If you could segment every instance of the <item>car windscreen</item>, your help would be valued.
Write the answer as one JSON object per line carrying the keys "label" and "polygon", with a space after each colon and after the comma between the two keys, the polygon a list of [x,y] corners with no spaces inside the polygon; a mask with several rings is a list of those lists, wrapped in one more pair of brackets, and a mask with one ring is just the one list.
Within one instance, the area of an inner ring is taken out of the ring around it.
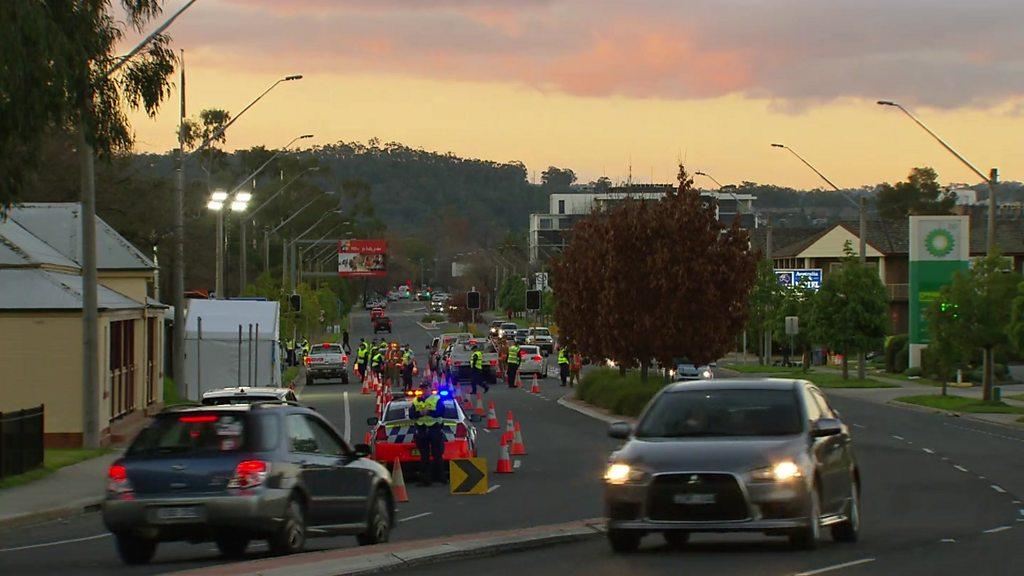
{"label": "car windscreen", "polygon": [[[410,404],[404,402],[400,404],[392,404],[385,415],[384,422],[387,423],[394,421],[398,421],[409,420],[408,411]],[[442,418],[447,419],[455,420],[459,419],[459,412],[454,400],[445,400],[441,402],[444,410]]]}
{"label": "car windscreen", "polygon": [[194,456],[236,452],[245,448],[246,440],[246,417],[245,413],[192,412],[163,414],[156,417],[151,424],[140,432],[127,451],[127,456]]}
{"label": "car windscreen", "polygon": [[516,324],[512,323],[505,323],[507,324],[502,324],[501,327],[504,330],[509,330],[514,331],[518,330],[518,326]]}
{"label": "car windscreen", "polygon": [[802,431],[802,420],[797,398],[792,390],[756,389],[697,389],[667,392],[659,395],[638,425],[636,435],[640,438],[671,437],[773,436],[782,436],[798,434]]}
{"label": "car windscreen", "polygon": [[532,334],[536,336],[550,336],[550,333],[548,329],[532,329]]}
{"label": "car windscreen", "polygon": [[246,404],[261,401],[275,401],[280,399],[275,395],[263,395],[247,394],[245,395],[217,396],[218,397],[205,397],[201,400],[203,405],[223,405]]}

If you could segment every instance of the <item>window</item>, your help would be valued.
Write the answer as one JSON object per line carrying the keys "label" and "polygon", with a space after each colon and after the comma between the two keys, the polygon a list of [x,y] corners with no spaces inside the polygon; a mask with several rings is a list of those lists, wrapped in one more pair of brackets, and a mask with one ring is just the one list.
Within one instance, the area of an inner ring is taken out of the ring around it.
{"label": "window", "polygon": [[559,200],[558,203],[558,214],[565,214],[565,201],[563,200]]}
{"label": "window", "polygon": [[347,451],[342,440],[322,422],[317,418],[310,416],[304,416],[315,437],[319,453],[336,456],[341,456],[347,453]]}
{"label": "window", "polygon": [[823,416],[827,418],[834,418],[836,417],[826,400],[823,394],[820,390],[812,388],[811,391]]}
{"label": "window", "polygon": [[318,446],[316,437],[305,416],[301,414],[293,414],[288,416],[288,426],[289,438],[292,452],[307,453],[314,453],[318,452]]}
{"label": "window", "polygon": [[823,415],[822,411],[810,390],[811,389],[804,388],[803,393],[805,407],[807,414],[808,421],[814,422],[820,419]]}
{"label": "window", "polygon": [[539,218],[539,230],[552,230],[552,222],[550,218]]}

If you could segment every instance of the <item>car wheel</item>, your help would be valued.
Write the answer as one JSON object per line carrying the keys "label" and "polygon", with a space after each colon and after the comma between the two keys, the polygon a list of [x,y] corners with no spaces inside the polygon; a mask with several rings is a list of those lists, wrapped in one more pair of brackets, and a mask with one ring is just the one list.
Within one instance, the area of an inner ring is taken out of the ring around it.
{"label": "car wheel", "polygon": [[859,487],[855,479],[851,484],[851,492],[847,512],[847,519],[840,523],[836,524],[831,527],[831,534],[834,541],[839,542],[850,543],[857,542],[859,535],[860,522],[859,513]]}
{"label": "car wheel", "polygon": [[664,532],[663,535],[665,541],[670,547],[678,549],[686,547],[690,537],[690,532],[674,530]]}
{"label": "car wheel", "polygon": [[158,542],[155,540],[139,537],[131,534],[116,534],[116,545],[119,556],[125,564],[132,565],[148,564],[154,557]]}
{"label": "car wheel", "polygon": [[347,385],[349,382],[349,376],[347,372],[343,372],[341,376],[341,381],[343,385]]}
{"label": "car wheel", "polygon": [[305,543],[306,532],[303,507],[297,502],[293,500],[288,503],[283,522],[279,529],[267,541],[271,552],[276,555],[283,555],[297,553],[303,550]]}
{"label": "car wheel", "polygon": [[817,548],[820,540],[820,497],[817,486],[813,486],[808,496],[809,500],[808,509],[808,525],[795,530],[789,534],[789,540],[792,547],[801,550],[812,550]]}
{"label": "car wheel", "polygon": [[637,531],[613,529],[609,528],[607,532],[608,541],[613,551],[617,553],[629,553],[634,552],[638,549],[643,534]]}
{"label": "car wheel", "polygon": [[373,545],[387,542],[389,538],[391,529],[391,517],[388,507],[388,500],[382,491],[378,491],[371,503],[366,532],[357,535],[357,541],[360,546]]}
{"label": "car wheel", "polygon": [[239,558],[244,555],[250,542],[250,538],[243,536],[229,535],[216,538],[216,544],[218,549],[223,556],[229,558]]}

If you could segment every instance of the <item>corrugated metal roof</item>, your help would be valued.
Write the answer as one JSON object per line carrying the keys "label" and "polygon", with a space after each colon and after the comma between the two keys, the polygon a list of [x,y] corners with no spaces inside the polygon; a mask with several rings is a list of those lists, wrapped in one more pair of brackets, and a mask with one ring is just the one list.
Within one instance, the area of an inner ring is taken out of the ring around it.
{"label": "corrugated metal roof", "polygon": [[[77,203],[25,203],[12,208],[9,217],[31,233],[44,241],[61,254],[77,263],[81,264],[81,242],[79,238],[81,227],[79,216],[81,206]],[[97,250],[97,268],[109,270],[156,269],[154,263],[122,236],[99,217],[96,217]]]}
{"label": "corrugated metal roof", "polygon": [[0,266],[31,266],[46,265],[61,266],[75,269],[80,268],[77,264],[58,252],[48,244],[32,234],[23,227],[10,219],[0,221]]}
{"label": "corrugated metal roof", "polygon": [[[82,306],[82,277],[75,275],[48,271],[37,268],[0,268],[0,286],[4,286],[0,293],[0,310],[80,310]],[[106,310],[141,309],[143,305],[101,285],[98,293],[99,309]]]}

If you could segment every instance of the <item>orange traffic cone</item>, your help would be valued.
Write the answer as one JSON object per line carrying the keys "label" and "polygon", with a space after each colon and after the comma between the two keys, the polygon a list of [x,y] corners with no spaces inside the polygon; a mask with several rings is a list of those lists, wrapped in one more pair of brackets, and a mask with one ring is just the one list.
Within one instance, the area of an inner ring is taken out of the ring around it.
{"label": "orange traffic cone", "polygon": [[514,383],[515,388],[522,388],[523,386],[520,375],[517,370],[515,382],[515,385]]}
{"label": "orange traffic cone", "polygon": [[514,434],[514,423],[515,425],[513,414],[511,410],[507,410],[505,430],[504,429],[503,437],[510,443],[512,442]]}
{"label": "orange traffic cone", "polygon": [[467,396],[463,396],[463,400],[462,405],[463,411],[467,413],[472,412],[474,408],[472,400]]}
{"label": "orange traffic cone", "polygon": [[503,474],[509,474],[513,473],[513,470],[509,454],[508,444],[503,436],[500,445],[500,451],[496,469],[496,473]]}
{"label": "orange traffic cone", "polygon": [[361,394],[366,395],[370,394],[370,390],[368,381],[364,378],[362,382]]}
{"label": "orange traffic cone", "polygon": [[496,416],[496,412],[495,407],[492,400],[489,405],[488,414],[488,419],[486,425],[486,429],[500,429],[500,425]]}
{"label": "orange traffic cone", "polygon": [[537,374],[535,374],[533,379],[533,383],[530,392],[534,394],[540,394],[539,378]]}
{"label": "orange traffic cone", "polygon": [[392,490],[394,498],[396,502],[408,502],[409,498],[404,480],[401,464],[398,458],[396,457],[393,464],[392,481]]}
{"label": "orange traffic cone", "polygon": [[365,432],[364,439],[364,444],[370,445],[372,443],[373,435],[372,431],[369,429]]}
{"label": "orange traffic cone", "polygon": [[483,403],[482,399],[480,395],[476,394],[476,404],[475,411],[478,416],[483,416],[485,412],[484,410]]}
{"label": "orange traffic cone", "polygon": [[514,427],[514,434],[510,453],[517,456],[526,455],[527,453],[523,442],[520,424],[517,420]]}

